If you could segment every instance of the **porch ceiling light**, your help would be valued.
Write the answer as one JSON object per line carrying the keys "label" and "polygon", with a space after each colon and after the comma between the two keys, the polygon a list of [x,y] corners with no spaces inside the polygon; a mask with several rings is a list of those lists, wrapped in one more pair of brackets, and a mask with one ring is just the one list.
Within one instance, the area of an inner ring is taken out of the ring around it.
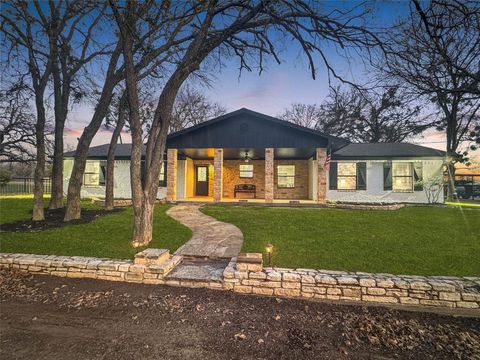
{"label": "porch ceiling light", "polygon": [[250,156],[249,158],[248,152],[245,152],[244,162],[247,163],[250,161]]}

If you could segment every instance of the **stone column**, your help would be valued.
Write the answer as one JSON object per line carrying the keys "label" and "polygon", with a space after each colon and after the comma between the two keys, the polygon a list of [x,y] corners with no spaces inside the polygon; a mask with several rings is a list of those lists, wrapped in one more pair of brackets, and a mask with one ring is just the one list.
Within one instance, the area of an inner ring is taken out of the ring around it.
{"label": "stone column", "polygon": [[214,149],[214,177],[213,198],[214,202],[220,202],[222,198],[223,194],[223,149]]}
{"label": "stone column", "polygon": [[266,148],[265,151],[265,203],[272,203],[274,198],[274,148]]}
{"label": "stone column", "polygon": [[167,201],[176,201],[177,174],[177,159],[178,153],[177,149],[168,149],[167,152]]}
{"label": "stone column", "polygon": [[318,173],[317,180],[317,202],[321,203],[325,203],[326,201],[327,172],[324,165],[325,163],[327,152],[326,154],[326,149],[320,148],[316,148],[316,156]]}

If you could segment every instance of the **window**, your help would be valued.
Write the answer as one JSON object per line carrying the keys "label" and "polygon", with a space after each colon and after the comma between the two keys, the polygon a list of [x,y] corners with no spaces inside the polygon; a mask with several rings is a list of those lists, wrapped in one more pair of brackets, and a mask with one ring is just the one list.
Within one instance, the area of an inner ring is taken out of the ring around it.
{"label": "window", "polygon": [[338,175],[337,186],[338,190],[356,190],[357,180],[357,176],[356,163],[343,163],[339,162],[337,166]]}
{"label": "window", "polygon": [[[166,162],[164,161],[163,161],[160,169],[159,180],[159,187],[166,187],[166,183],[165,166]],[[145,181],[145,162],[143,159],[141,162],[141,176],[142,182]]]}
{"label": "window", "polygon": [[295,184],[295,166],[293,165],[278,165],[277,168],[278,184],[277,182],[278,188],[294,188]]}
{"label": "window", "polygon": [[413,164],[409,162],[393,162],[392,173],[392,183],[393,191],[398,192],[413,192]]}
{"label": "window", "polygon": [[160,187],[164,187],[166,186],[165,169],[165,161],[163,161],[161,166],[159,178],[159,185]]}
{"label": "window", "polygon": [[88,161],[87,159],[84,175],[84,179],[83,184],[86,186],[97,186],[99,185],[100,175],[100,162],[98,161]]}
{"label": "window", "polygon": [[241,164],[239,168],[240,174],[240,178],[253,178],[253,165],[251,164]]}

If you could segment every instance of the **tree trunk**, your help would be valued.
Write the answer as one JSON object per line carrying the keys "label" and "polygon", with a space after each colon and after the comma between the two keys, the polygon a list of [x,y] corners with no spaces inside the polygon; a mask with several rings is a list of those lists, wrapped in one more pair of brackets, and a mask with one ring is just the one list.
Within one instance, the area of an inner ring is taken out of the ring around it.
{"label": "tree trunk", "polygon": [[52,177],[51,198],[49,205],[49,209],[57,209],[63,207],[63,155],[64,147],[63,138],[64,126],[65,122],[60,119],[55,119],[55,139],[53,159]]}
{"label": "tree trunk", "polygon": [[115,155],[118,139],[125,123],[125,107],[127,103],[124,95],[120,101],[118,117],[117,123],[111,138],[107,159],[106,182],[105,207],[108,211],[114,208],[114,175]]}
{"label": "tree trunk", "polygon": [[132,247],[139,247],[148,245],[152,241],[153,223],[154,202],[152,203],[145,197],[142,202],[144,204],[141,206],[134,206],[134,222],[132,240]]}
{"label": "tree trunk", "polygon": [[447,165],[447,201],[451,202],[456,200],[455,195],[455,183],[454,185],[455,177],[455,164],[449,155],[449,157]]}
{"label": "tree trunk", "polygon": [[121,72],[115,72],[116,67],[121,51],[121,42],[119,41],[110,59],[109,66],[101,96],[90,123],[84,130],[79,140],[77,147],[70,179],[67,192],[67,203],[64,221],[68,221],[81,218],[81,190],[89,147],[103,120],[106,114],[112,98],[114,88],[122,78]]}
{"label": "tree trunk", "polygon": [[44,220],[43,186],[43,181],[45,169],[45,121],[46,121],[43,101],[43,97],[37,97],[36,104],[37,111],[36,134],[36,144],[37,148],[36,157],[36,165],[34,175],[34,200],[32,220],[35,221],[40,221]]}
{"label": "tree trunk", "polygon": [[[93,138],[101,124],[101,118],[98,123],[93,121],[83,132],[76,149],[75,157],[67,192],[67,204],[65,214],[64,221],[68,221],[81,218],[81,188],[83,184],[83,177],[90,144]],[[100,112],[98,106],[95,115],[99,116]]]}

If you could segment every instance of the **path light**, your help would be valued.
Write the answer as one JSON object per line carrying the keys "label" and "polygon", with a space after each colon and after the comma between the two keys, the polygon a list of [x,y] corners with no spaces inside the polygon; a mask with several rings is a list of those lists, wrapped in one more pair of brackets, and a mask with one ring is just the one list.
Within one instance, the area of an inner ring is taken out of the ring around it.
{"label": "path light", "polygon": [[266,251],[268,255],[268,262],[269,260],[268,265],[270,267],[272,267],[272,263],[271,258],[273,250],[273,245],[270,243],[269,242],[266,246]]}

